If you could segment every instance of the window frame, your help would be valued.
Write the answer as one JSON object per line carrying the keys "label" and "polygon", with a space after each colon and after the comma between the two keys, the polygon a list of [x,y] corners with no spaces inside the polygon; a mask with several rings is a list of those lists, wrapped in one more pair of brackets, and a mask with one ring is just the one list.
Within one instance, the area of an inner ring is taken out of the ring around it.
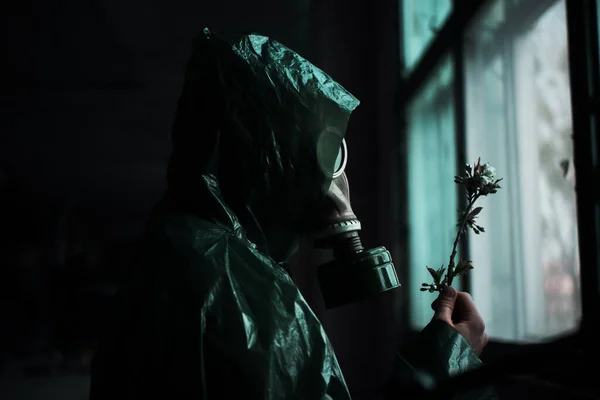
{"label": "window frame", "polygon": [[[598,162],[600,151],[600,80],[597,9],[599,1],[595,0],[566,1],[571,95],[572,102],[575,174],[577,182],[598,182]],[[466,157],[466,109],[464,63],[464,43],[465,29],[491,0],[454,0],[450,15],[410,70],[401,72],[395,99],[398,112],[401,142],[408,136],[406,110],[419,91],[429,80],[436,68],[449,54],[453,63],[454,74],[452,86],[455,105],[455,125],[458,170],[467,162]],[[600,212],[599,197],[592,184],[577,186],[578,223],[582,288],[582,329],[592,328],[600,316],[596,306],[600,303],[600,261],[597,249],[600,245],[598,234],[600,226]],[[513,351],[525,350],[532,345],[492,341],[485,352],[486,359],[494,359],[506,353],[508,347]],[[414,337],[418,333],[410,328],[410,301],[409,292],[405,290],[403,300],[403,324],[406,337]],[[531,9],[526,14],[532,19],[556,0],[529,2]],[[401,65],[404,69],[403,10],[400,0],[399,13],[400,51]],[[408,238],[410,226],[400,226],[399,237]],[[463,280],[466,290],[470,290],[471,283],[468,273]],[[468,239],[460,244],[462,252],[469,252]],[[409,248],[404,253],[404,265],[409,265]],[[465,207],[465,200],[459,190],[459,207]],[[406,282],[411,272],[408,267],[403,273]],[[405,167],[406,162],[399,162],[398,169]],[[405,214],[403,221],[409,221]],[[595,215],[595,219],[588,216]]]}
{"label": "window frame", "polygon": [[[581,329],[583,336],[594,340],[594,325],[600,322],[600,313],[597,308],[600,303],[600,254],[597,249],[600,245],[600,197],[594,183],[600,182],[599,166],[600,148],[600,42],[599,33],[600,17],[599,13],[600,1],[594,0],[581,0],[577,1],[567,1],[567,18],[573,126],[575,177],[577,182],[585,182],[590,184],[576,185],[577,195],[579,243],[580,248],[582,315]],[[600,354],[599,346],[590,346],[590,349],[595,349],[596,355]]]}

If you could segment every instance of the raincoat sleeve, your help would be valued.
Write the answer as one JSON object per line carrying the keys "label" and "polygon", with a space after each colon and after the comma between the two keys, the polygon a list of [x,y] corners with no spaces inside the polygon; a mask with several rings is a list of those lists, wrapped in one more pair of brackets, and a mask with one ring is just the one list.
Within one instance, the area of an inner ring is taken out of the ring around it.
{"label": "raincoat sleeve", "polygon": [[[482,362],[474,350],[459,332],[445,322],[433,319],[423,330],[416,341],[407,350],[397,354],[394,377],[391,387],[400,392],[404,388],[418,388],[422,390],[433,390],[437,383],[481,366]],[[491,387],[465,391],[454,398],[462,400],[490,400],[498,398],[495,390]],[[391,388],[387,393],[394,392]],[[388,394],[386,398],[393,397]]]}
{"label": "raincoat sleeve", "polygon": [[137,283],[124,290],[118,307],[121,318],[111,339],[105,340],[92,369],[91,400],[159,398],[228,399],[322,399],[349,400],[350,396],[330,344],[323,329],[285,270],[259,253],[241,239],[212,226],[195,226],[197,222],[183,218],[168,227],[168,240],[148,243],[152,256],[144,261],[144,273],[133,280]]}

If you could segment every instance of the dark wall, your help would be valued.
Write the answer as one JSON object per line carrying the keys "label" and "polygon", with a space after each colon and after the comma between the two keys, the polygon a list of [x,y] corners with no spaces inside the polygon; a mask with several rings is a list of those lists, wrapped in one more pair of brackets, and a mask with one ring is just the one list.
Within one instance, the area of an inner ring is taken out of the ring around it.
{"label": "dark wall", "polygon": [[[2,57],[5,70],[2,79],[2,105],[0,158],[16,166],[19,173],[33,180],[32,185],[52,196],[68,197],[113,217],[117,213],[137,222],[164,189],[164,172],[170,148],[169,131],[192,39],[205,25],[215,30],[254,30],[274,37],[300,51],[307,49],[308,7],[307,1],[280,2],[267,0],[202,2],[180,1],[147,2],[143,1],[93,0],[85,1],[63,0],[52,2],[28,0],[12,3],[3,15]],[[115,229],[122,229],[122,220]]]}

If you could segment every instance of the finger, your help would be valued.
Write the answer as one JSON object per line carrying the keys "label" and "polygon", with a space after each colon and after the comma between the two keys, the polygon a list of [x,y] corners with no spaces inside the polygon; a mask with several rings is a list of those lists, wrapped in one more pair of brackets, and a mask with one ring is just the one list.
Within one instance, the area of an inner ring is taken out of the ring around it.
{"label": "finger", "polygon": [[458,292],[456,298],[455,311],[454,318],[460,321],[463,320],[467,320],[480,315],[470,294],[466,292]]}
{"label": "finger", "polygon": [[434,318],[444,321],[452,325],[452,315],[454,311],[457,298],[457,291],[453,288],[449,286],[445,286],[442,290],[436,302]]}
{"label": "finger", "polygon": [[431,303],[431,306],[432,310],[436,311],[439,306],[438,305],[438,301],[437,299],[435,300]]}

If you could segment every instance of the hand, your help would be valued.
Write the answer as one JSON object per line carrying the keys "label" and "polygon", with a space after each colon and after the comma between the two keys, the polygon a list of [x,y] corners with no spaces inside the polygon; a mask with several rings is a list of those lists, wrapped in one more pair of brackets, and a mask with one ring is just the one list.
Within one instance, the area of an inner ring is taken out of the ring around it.
{"label": "hand", "polygon": [[479,356],[488,342],[488,336],[485,332],[485,324],[474,303],[471,296],[465,292],[457,292],[454,288],[447,286],[441,292],[439,296],[431,305],[435,313],[433,318],[443,321],[447,323],[458,331],[474,349]]}

